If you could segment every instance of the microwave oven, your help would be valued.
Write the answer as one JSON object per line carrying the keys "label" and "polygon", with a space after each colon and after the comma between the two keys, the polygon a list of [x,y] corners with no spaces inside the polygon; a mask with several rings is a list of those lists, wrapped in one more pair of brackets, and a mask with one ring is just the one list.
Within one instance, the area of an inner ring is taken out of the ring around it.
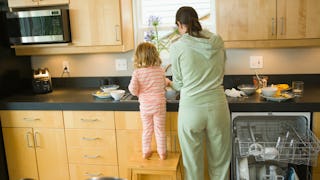
{"label": "microwave oven", "polygon": [[12,12],[7,12],[6,16],[7,18],[7,24],[9,40],[10,44],[28,44],[51,43],[63,43],[71,41],[70,28],[69,18],[69,14],[67,9],[43,9],[41,10],[18,11]]}

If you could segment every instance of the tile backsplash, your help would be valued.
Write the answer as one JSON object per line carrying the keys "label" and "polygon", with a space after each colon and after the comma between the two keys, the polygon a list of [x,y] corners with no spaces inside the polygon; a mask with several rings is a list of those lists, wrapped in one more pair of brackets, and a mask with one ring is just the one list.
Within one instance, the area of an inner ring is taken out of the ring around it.
{"label": "tile backsplash", "polygon": [[[263,56],[263,68],[256,70],[261,74],[320,74],[320,70],[319,66],[320,62],[320,47],[315,47],[313,48],[290,48],[268,49],[227,49],[227,58],[225,73],[226,75],[247,74],[254,74],[254,69],[250,69],[250,56]],[[35,69],[41,67],[48,67],[53,78],[54,77],[88,77],[111,76],[131,76],[133,69],[133,64],[132,60],[133,56],[133,51],[123,53],[97,54],[66,55],[50,56],[32,56],[32,68]],[[116,59],[126,59],[127,63],[128,69],[123,71],[117,71],[115,65]],[[63,73],[63,61],[68,61],[70,68],[70,74]],[[168,63],[168,60],[164,60],[165,63]],[[168,74],[170,76],[170,68]]]}

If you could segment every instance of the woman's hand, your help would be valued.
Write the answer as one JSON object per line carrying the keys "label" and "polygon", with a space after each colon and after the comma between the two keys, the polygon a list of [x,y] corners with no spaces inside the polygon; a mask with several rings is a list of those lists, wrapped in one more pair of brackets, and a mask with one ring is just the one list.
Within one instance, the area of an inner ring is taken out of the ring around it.
{"label": "woman's hand", "polygon": [[172,81],[169,79],[167,78],[165,79],[166,83],[167,88],[168,86],[171,87]]}

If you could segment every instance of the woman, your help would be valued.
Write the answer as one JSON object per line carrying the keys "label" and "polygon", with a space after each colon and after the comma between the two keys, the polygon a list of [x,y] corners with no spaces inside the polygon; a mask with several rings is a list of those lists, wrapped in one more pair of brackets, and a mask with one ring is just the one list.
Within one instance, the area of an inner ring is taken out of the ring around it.
{"label": "woman", "polygon": [[224,69],[226,57],[223,41],[220,36],[214,34],[206,30],[203,30],[199,22],[197,12],[191,7],[181,7],[176,14],[176,22],[181,38],[170,47],[170,58],[172,62],[172,68],[173,78],[172,82],[168,80],[169,85],[175,89],[180,91],[180,98],[178,120],[178,134],[181,147],[183,162],[185,170],[185,178],[188,180],[200,180],[204,179],[204,142],[206,142],[207,155],[209,175],[211,180],[219,180],[228,179],[228,169],[230,164],[231,154],[231,140],[230,115],[227,101],[224,92],[223,83]]}

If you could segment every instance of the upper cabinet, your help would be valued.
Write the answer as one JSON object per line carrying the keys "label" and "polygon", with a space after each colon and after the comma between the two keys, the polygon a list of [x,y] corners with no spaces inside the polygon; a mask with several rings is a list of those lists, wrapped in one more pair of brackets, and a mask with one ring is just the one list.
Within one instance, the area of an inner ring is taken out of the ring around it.
{"label": "upper cabinet", "polygon": [[120,45],[122,41],[121,40],[121,23],[120,16],[121,18],[120,4],[119,0],[109,0],[105,1],[99,0],[71,0],[69,5],[70,13],[70,18],[72,37],[72,43],[75,45]]}
{"label": "upper cabinet", "polygon": [[8,0],[8,5],[10,8],[27,7],[47,6],[58,5],[68,4],[69,2],[69,0]]}
{"label": "upper cabinet", "polygon": [[320,46],[320,18],[316,18],[320,16],[320,0],[258,0],[216,0],[217,18],[217,32],[222,36],[226,43],[226,47],[236,48],[251,47],[283,47],[306,46]]}
{"label": "upper cabinet", "polygon": [[65,54],[101,53],[116,52],[124,52],[134,49],[133,17],[132,10],[132,0],[70,0],[69,6],[70,26],[72,43],[56,44],[23,45],[18,45],[14,46],[17,55],[42,55]]}

